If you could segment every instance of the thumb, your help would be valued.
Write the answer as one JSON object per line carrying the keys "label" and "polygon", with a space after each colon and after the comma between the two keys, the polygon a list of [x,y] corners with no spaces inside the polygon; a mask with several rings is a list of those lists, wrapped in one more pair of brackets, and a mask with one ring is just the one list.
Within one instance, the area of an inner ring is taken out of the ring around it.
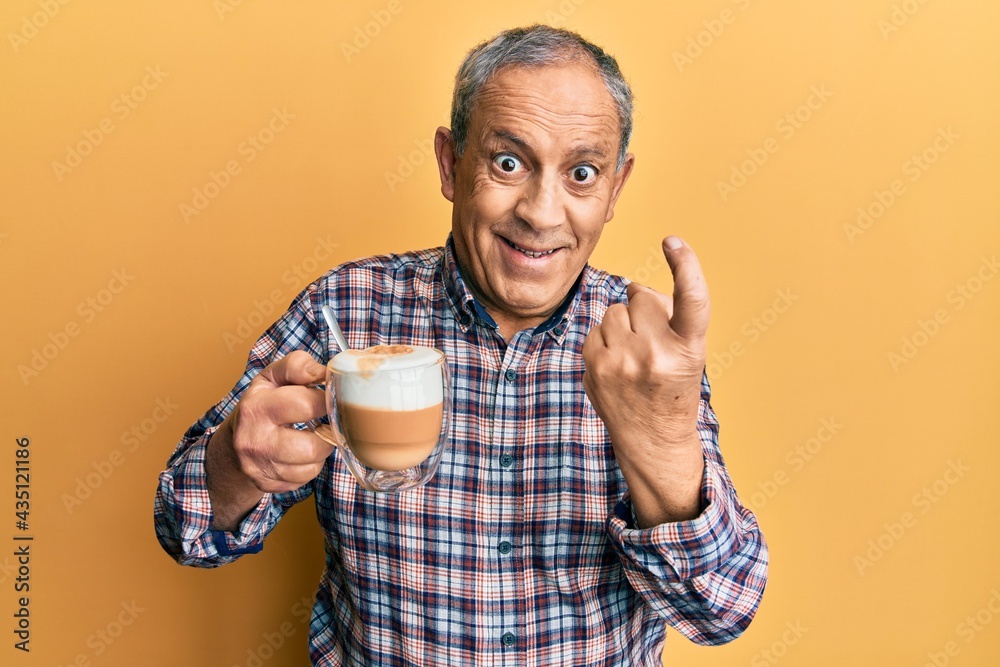
{"label": "thumb", "polygon": [[673,275],[674,286],[673,297],[673,315],[671,319],[671,328],[679,335],[685,338],[697,338],[705,336],[708,326],[710,307],[708,288],[699,262],[693,250],[681,239],[675,236],[667,236],[662,243],[664,255]]}

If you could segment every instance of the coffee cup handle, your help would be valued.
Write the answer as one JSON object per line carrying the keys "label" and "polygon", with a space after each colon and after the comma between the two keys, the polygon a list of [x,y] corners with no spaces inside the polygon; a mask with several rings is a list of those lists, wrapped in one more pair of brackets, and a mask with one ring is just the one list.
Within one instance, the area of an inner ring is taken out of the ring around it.
{"label": "coffee cup handle", "polygon": [[331,425],[322,423],[315,419],[310,419],[304,422],[307,428],[327,443],[335,447],[339,447],[342,443],[340,439],[336,435]]}

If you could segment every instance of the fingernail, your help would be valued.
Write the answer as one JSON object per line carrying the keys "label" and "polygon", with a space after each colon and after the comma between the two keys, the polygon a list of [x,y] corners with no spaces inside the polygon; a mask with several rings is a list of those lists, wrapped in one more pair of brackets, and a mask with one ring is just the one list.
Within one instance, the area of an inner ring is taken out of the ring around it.
{"label": "fingernail", "polygon": [[671,235],[666,238],[666,244],[669,249],[674,250],[681,248],[683,244],[680,238],[676,236]]}

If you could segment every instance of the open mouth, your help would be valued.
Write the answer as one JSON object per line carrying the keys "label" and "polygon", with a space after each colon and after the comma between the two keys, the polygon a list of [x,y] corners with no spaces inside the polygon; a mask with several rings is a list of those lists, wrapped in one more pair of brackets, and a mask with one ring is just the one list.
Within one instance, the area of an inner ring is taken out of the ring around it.
{"label": "open mouth", "polygon": [[543,251],[535,251],[523,248],[515,244],[506,238],[501,236],[504,242],[512,248],[520,252],[526,256],[535,259],[550,255],[559,250],[559,248]]}

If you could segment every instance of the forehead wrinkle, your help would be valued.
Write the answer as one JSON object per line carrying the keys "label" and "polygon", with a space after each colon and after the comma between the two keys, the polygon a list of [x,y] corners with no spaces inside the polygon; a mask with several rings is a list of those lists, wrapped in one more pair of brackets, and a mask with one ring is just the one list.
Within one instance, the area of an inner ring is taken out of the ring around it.
{"label": "forehead wrinkle", "polygon": [[[492,144],[509,144],[527,152],[535,153],[539,146],[509,125],[531,125],[537,127],[541,136],[554,137],[561,135],[568,135],[573,137],[565,154],[573,158],[611,159],[611,155],[615,152],[618,135],[610,125],[603,128],[583,121],[569,122],[559,114],[546,113],[527,118],[505,111],[481,119],[482,125],[480,136],[485,145]],[[595,117],[579,114],[588,118]]]}
{"label": "forehead wrinkle", "polygon": [[[596,72],[582,69],[583,76],[578,83],[567,82],[565,77],[551,85],[546,79],[510,79],[507,72],[501,72],[481,89],[474,104],[469,125],[476,128],[471,134],[478,137],[481,151],[506,144],[517,150],[535,153],[554,149],[560,152],[560,161],[588,158],[598,163],[616,159],[620,137],[620,120],[617,107]],[[510,75],[520,74],[517,70],[511,70]]]}
{"label": "forehead wrinkle", "polygon": [[608,123],[615,133],[618,133],[620,121],[617,107],[599,79],[594,83],[598,84],[596,89],[581,81],[581,85],[573,87],[568,95],[565,85],[552,91],[542,91],[532,87],[532,82],[522,88],[505,82],[504,77],[502,72],[484,86],[477,97],[474,109],[480,112],[484,111],[483,107],[493,106],[497,108],[495,113],[512,112],[515,107],[524,107],[531,113],[546,117],[566,118],[571,124],[583,120],[597,120]]}
{"label": "forehead wrinkle", "polygon": [[485,107],[494,106],[498,108],[498,112],[514,113],[514,107],[527,107],[530,112],[545,116],[573,119],[579,119],[607,121],[613,125],[618,125],[618,115],[616,109],[610,100],[601,100],[593,105],[593,112],[586,108],[586,102],[594,100],[574,100],[570,102],[554,99],[533,92],[499,87],[491,82],[482,90],[473,111],[483,112]]}

